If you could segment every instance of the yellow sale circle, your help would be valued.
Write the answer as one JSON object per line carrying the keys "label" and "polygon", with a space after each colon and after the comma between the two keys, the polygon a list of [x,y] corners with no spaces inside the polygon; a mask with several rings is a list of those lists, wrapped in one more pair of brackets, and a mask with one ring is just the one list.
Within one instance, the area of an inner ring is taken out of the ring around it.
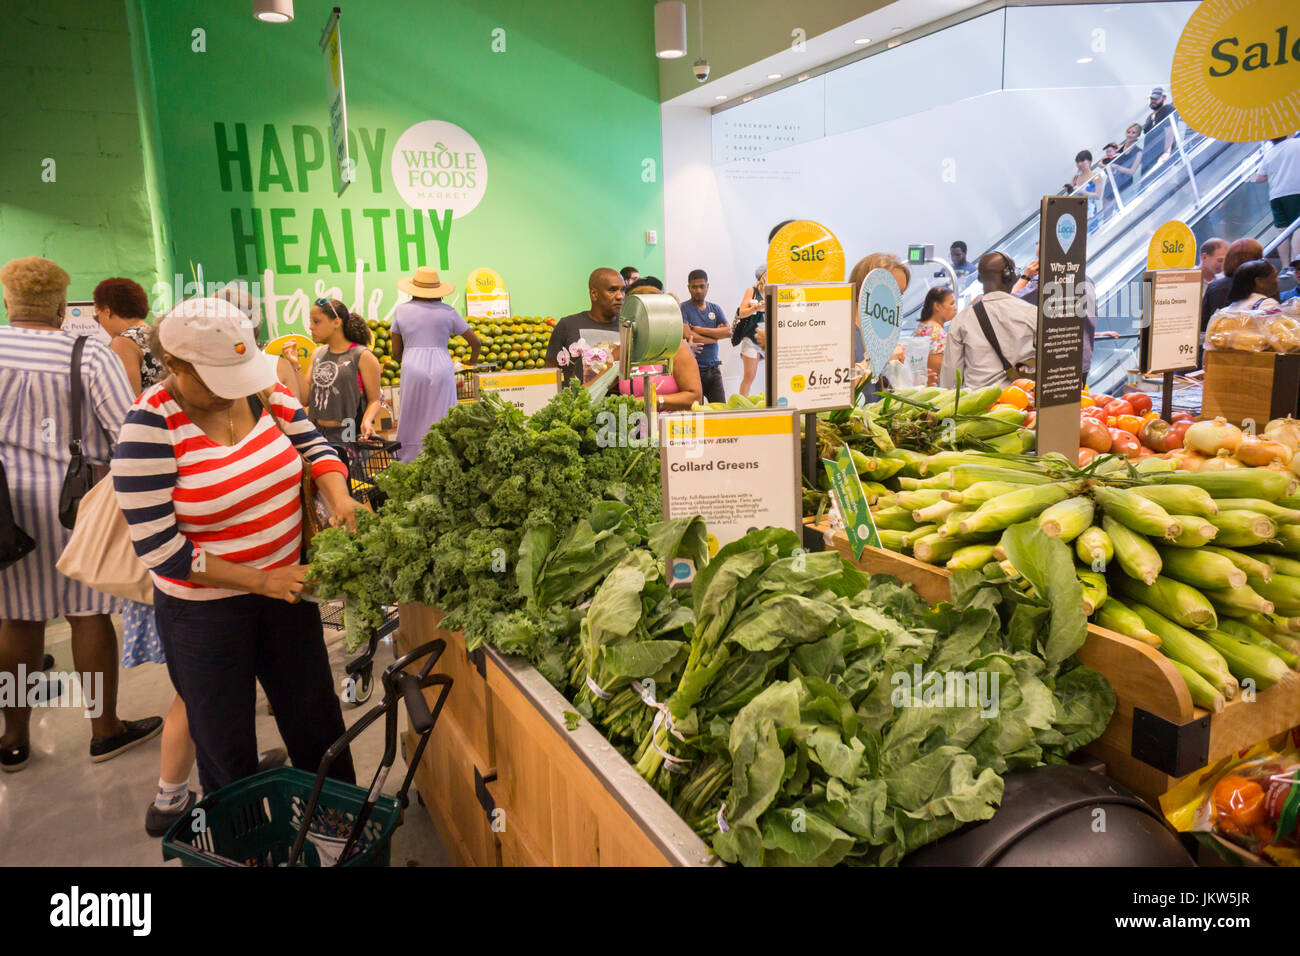
{"label": "yellow sale circle", "polygon": [[706,539],[708,553],[710,558],[714,557],[719,549],[719,544],[718,540],[714,534],[708,533]]}
{"label": "yellow sale circle", "polygon": [[267,354],[276,355],[288,354],[293,358],[295,350],[298,363],[304,374],[311,374],[311,357],[314,351],[318,346],[313,340],[306,336],[298,334],[287,334],[271,340],[265,345],[264,350]]}
{"label": "yellow sale circle", "polygon": [[797,393],[802,392],[806,386],[806,382],[805,377],[800,374],[797,374],[792,377],[790,384],[791,389]]}
{"label": "yellow sale circle", "polygon": [[1191,229],[1183,221],[1171,220],[1158,227],[1154,233],[1148,249],[1148,269],[1152,271],[1164,269],[1193,268],[1196,262],[1196,239]]}
{"label": "yellow sale circle", "polygon": [[504,282],[501,276],[490,268],[478,268],[469,273],[466,284],[466,291],[487,294],[505,290]]}
{"label": "yellow sale circle", "polygon": [[1191,15],[1176,46],[1171,72],[1172,103],[1189,126],[1207,136],[1229,142],[1248,142],[1288,135],[1300,128],[1300,28],[1296,0],[1204,0]]}
{"label": "yellow sale circle", "polygon": [[772,239],[767,254],[767,282],[773,284],[815,282],[836,282],[845,280],[845,261],[842,246],[832,232],[826,227],[814,221],[802,220],[785,225]]}

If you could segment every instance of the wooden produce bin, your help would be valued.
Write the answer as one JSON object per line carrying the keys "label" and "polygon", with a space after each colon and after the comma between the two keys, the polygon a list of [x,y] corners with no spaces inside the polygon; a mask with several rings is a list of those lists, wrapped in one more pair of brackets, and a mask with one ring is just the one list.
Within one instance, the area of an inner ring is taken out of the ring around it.
{"label": "wooden produce bin", "polygon": [[[1300,682],[1289,687],[1276,686],[1258,693],[1254,702],[1235,699],[1216,715],[1193,706],[1186,684],[1171,663],[1156,649],[1116,632],[1089,623],[1087,640],[1077,653],[1081,662],[1104,675],[1118,698],[1115,711],[1103,735],[1082,750],[1105,763],[1109,775],[1152,804],[1181,779],[1226,756],[1300,724]],[[913,586],[921,597],[932,603],[950,599],[949,571],[894,552],[868,547],[856,562],[849,541],[841,532],[833,538],[834,547],[865,572],[890,574]]]}
{"label": "wooden produce bin", "polygon": [[[467,654],[462,634],[439,629],[442,612],[422,605],[402,605],[397,640],[400,654],[438,637],[448,645],[434,669],[453,676],[453,685],[414,780],[438,833],[462,865],[511,866],[686,866],[714,864],[707,847],[607,740],[585,718],[573,732],[567,729],[563,712],[575,709],[527,662],[486,649]],[[408,731],[404,736],[404,751],[412,754],[417,739]]]}
{"label": "wooden produce bin", "polygon": [[1239,426],[1248,419],[1254,422],[1259,432],[1269,420],[1296,414],[1300,396],[1300,354],[1281,354],[1269,352],[1205,351],[1204,368],[1202,418],[1222,417]]}

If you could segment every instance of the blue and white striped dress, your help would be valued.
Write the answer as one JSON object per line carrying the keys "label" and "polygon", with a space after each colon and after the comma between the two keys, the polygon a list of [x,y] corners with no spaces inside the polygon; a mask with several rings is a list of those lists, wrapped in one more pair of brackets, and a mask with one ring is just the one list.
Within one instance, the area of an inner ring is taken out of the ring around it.
{"label": "blue and white striped dress", "polygon": [[[0,326],[0,456],[6,471],[16,522],[38,542],[35,551],[0,574],[0,619],[40,621],[64,616],[114,612],[119,600],[63,576],[54,567],[71,534],[58,520],[58,499],[70,456],[70,363],[74,337],[58,329],[31,329]],[[95,465],[107,465],[119,430],[132,403],[131,389],[119,358],[103,342],[91,339],[86,342],[82,358],[83,406],[82,414],[83,448],[88,459]]]}

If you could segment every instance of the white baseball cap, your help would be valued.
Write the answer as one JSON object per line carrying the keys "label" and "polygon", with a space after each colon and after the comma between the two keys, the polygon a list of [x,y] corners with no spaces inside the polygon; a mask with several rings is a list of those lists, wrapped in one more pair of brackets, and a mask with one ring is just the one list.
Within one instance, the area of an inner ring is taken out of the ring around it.
{"label": "white baseball cap", "polygon": [[193,365],[205,385],[218,397],[235,400],[272,388],[277,380],[275,359],[261,351],[256,342],[254,324],[245,313],[223,298],[195,298],[181,302],[161,318],[159,326],[159,341],[168,353]]}

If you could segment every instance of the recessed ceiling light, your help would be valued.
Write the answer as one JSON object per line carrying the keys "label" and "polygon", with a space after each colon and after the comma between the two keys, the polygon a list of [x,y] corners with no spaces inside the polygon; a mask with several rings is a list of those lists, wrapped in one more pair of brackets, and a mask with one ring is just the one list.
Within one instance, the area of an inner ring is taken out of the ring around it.
{"label": "recessed ceiling light", "polygon": [[887,44],[887,48],[894,48],[902,44],[903,41],[900,39],[893,39]]}
{"label": "recessed ceiling light", "polygon": [[748,102],[752,100],[753,99],[752,95],[747,95],[743,98],[743,102]]}
{"label": "recessed ceiling light", "polygon": [[769,73],[767,76],[768,79],[773,80],[777,80],[782,78],[782,74],[778,73]]}
{"label": "recessed ceiling light", "polygon": [[726,100],[728,96],[724,95],[716,95],[714,100],[722,101]]}
{"label": "recessed ceiling light", "polygon": [[858,38],[853,41],[855,45],[862,45],[869,44],[872,40],[869,38]]}
{"label": "recessed ceiling light", "polygon": [[891,28],[891,33],[897,33],[902,32],[903,27],[895,27]]}
{"label": "recessed ceiling light", "polygon": [[1093,58],[1089,56],[1084,56],[1086,57],[1081,57],[1076,60],[1076,64],[1085,64],[1093,62]]}
{"label": "recessed ceiling light", "polygon": [[799,82],[803,82],[809,78],[809,74],[804,74],[798,75],[797,80]]}

